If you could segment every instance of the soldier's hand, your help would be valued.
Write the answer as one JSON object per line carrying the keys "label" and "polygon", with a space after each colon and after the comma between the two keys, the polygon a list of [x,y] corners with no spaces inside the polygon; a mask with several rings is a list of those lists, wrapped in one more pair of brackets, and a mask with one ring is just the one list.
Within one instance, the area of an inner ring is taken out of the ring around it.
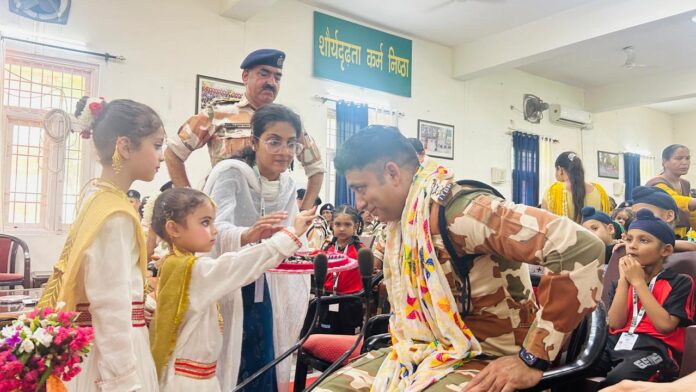
{"label": "soldier's hand", "polygon": [[518,389],[523,389],[533,387],[542,379],[543,371],[528,367],[517,355],[512,356],[504,356],[493,361],[489,364],[477,375],[472,380],[464,390],[468,392],[497,392],[501,391],[508,392],[513,392]]}

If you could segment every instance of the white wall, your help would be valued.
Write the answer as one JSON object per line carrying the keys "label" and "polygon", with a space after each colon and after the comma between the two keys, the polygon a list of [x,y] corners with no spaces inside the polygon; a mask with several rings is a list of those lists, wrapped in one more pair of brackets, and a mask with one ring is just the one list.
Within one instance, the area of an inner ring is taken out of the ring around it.
{"label": "white wall", "polygon": [[690,172],[684,177],[691,183],[692,188],[696,187],[696,112],[686,113],[678,114],[674,116],[674,143],[677,143],[685,145],[690,148],[692,155],[692,162]]}
{"label": "white wall", "polygon": [[[74,1],[68,26],[39,24],[17,17],[0,6],[0,23],[87,42],[90,49],[126,56],[126,63],[111,62],[106,64],[93,57],[78,57],[84,61],[99,63],[100,94],[108,99],[127,97],[149,104],[162,115],[169,137],[174,137],[178,127],[194,110],[196,73],[240,81],[239,64],[249,51],[263,47],[282,48],[287,54],[281,91],[278,101],[295,109],[302,117],[305,126],[321,146],[325,146],[325,106],[311,97],[315,95],[330,95],[391,108],[406,113],[399,121],[400,129],[408,136],[416,136],[417,119],[422,119],[455,125],[455,160],[441,160],[453,169],[458,177],[490,181],[490,167],[504,168],[509,179],[511,139],[508,126],[558,139],[553,156],[565,150],[581,151],[580,130],[553,125],[546,118],[538,125],[526,123],[518,110],[511,110],[510,105],[520,109],[523,93],[534,93],[548,102],[583,108],[585,92],[581,89],[514,70],[503,71],[483,78],[463,82],[451,79],[452,49],[417,39],[413,40],[412,98],[405,98],[311,77],[312,7],[293,1],[279,1],[244,24],[219,16],[219,1],[164,0]],[[662,120],[636,120],[629,115],[599,115],[595,130],[582,132],[586,142],[583,150],[589,179],[593,179],[595,148],[616,152],[625,148],[620,142],[628,135],[636,136],[648,148],[671,137],[671,129],[642,126],[653,123],[662,124]],[[49,269],[57,257],[64,237],[59,235],[22,235],[28,240],[33,254],[35,271]],[[187,170],[194,184],[201,182],[209,170],[207,151],[199,150],[187,162]],[[138,183],[133,186],[146,195],[169,179],[164,168],[151,184]],[[62,52],[28,48],[37,53],[75,58]],[[512,185],[508,182],[497,186],[506,196],[510,195]],[[301,173],[296,173],[298,181],[303,182]],[[660,114],[645,115],[661,119]],[[659,136],[651,136],[659,128]]]}
{"label": "white wall", "polygon": [[[624,179],[623,170],[623,155],[620,159],[620,179],[599,178],[597,166],[597,151],[620,152],[632,152],[654,157],[655,176],[659,173],[661,166],[661,151],[676,139],[673,134],[674,126],[672,116],[666,113],[645,107],[632,108],[594,114],[594,126],[592,130],[583,131],[583,152],[586,175],[589,179],[599,182],[606,190],[619,203],[625,199],[625,195],[616,195],[613,191],[613,183],[623,184]],[[645,183],[649,178],[641,178],[641,182]]]}

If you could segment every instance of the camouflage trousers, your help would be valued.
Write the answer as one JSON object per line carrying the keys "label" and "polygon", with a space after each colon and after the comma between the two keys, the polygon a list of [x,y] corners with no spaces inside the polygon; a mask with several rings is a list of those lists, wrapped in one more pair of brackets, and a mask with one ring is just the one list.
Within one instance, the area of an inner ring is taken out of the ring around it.
{"label": "camouflage trousers", "polygon": [[[348,391],[369,392],[373,384],[376,375],[382,363],[391,350],[391,347],[369,352],[359,357],[344,367],[338,370],[331,375],[314,390],[318,392],[341,392]],[[488,361],[478,360],[473,360],[466,363],[426,389],[427,392],[454,392],[463,391],[468,382],[481,370],[488,364]]]}

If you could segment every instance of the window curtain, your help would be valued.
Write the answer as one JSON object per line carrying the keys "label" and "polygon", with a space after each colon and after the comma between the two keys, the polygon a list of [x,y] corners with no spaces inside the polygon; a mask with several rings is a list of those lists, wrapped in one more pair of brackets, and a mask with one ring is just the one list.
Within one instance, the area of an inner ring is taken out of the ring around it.
{"label": "window curtain", "polygon": [[[352,136],[368,125],[368,109],[367,105],[359,104],[339,100],[336,104],[337,150],[340,150],[343,143]],[[335,197],[336,206],[344,204],[355,206],[355,195],[348,187],[344,176],[336,174]]]}
{"label": "window curtain", "polygon": [[539,136],[527,134],[519,132],[513,132],[513,170],[512,174],[513,180],[513,202],[533,206],[537,206],[539,202]]}
{"label": "window curtain", "polygon": [[655,157],[648,157],[640,156],[640,178],[645,180],[644,182],[656,176],[657,174],[655,171]]}
{"label": "window curtain", "polygon": [[640,162],[641,160],[640,155],[632,153],[624,153],[624,168],[625,190],[625,194],[627,199],[629,199],[633,189],[641,184],[641,179]]}
{"label": "window curtain", "polygon": [[539,188],[540,192],[547,189],[555,182],[555,178],[554,155],[552,151],[552,146],[553,142],[552,139],[545,137],[539,137]]}

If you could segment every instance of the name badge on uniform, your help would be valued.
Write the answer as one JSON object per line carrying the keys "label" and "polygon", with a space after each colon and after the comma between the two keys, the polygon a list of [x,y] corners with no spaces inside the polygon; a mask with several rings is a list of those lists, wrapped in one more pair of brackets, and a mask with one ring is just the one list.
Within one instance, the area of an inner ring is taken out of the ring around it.
{"label": "name badge on uniform", "polygon": [[639,335],[633,333],[623,332],[620,337],[615,347],[615,351],[626,350],[632,350],[637,340]]}

